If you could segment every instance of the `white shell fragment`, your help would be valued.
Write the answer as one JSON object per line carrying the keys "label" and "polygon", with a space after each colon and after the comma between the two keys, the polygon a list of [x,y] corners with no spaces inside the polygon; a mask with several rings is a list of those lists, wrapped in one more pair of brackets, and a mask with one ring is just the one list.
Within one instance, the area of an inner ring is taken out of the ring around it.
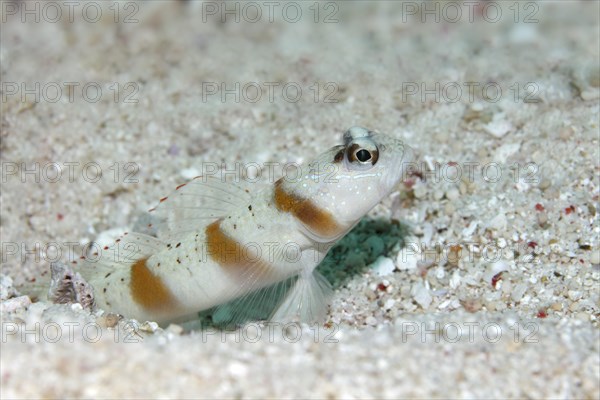
{"label": "white shell fragment", "polygon": [[387,257],[380,256],[376,260],[372,265],[373,271],[379,276],[386,276],[390,274],[394,271],[395,267],[393,260]]}

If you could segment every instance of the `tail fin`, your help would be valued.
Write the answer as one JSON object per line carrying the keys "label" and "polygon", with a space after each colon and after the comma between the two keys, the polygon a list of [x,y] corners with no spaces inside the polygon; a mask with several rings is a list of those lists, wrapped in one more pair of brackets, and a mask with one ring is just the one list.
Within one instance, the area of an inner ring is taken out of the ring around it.
{"label": "tail fin", "polygon": [[61,304],[70,303],[80,303],[84,309],[93,310],[95,306],[93,294],[93,288],[83,278],[78,272],[74,272],[70,267],[63,263],[54,261],[51,265],[51,278],[50,287],[48,290],[48,297],[50,301]]}
{"label": "tail fin", "polygon": [[117,270],[129,267],[140,259],[148,257],[156,252],[162,246],[163,242],[151,236],[138,233],[125,233],[111,246],[107,246],[101,249],[92,246],[95,250],[87,255],[83,260],[74,261],[71,266],[60,262],[52,262],[51,267],[51,280],[47,298],[54,303],[79,303],[86,309],[93,310],[95,305],[93,284],[104,279],[107,274]]}

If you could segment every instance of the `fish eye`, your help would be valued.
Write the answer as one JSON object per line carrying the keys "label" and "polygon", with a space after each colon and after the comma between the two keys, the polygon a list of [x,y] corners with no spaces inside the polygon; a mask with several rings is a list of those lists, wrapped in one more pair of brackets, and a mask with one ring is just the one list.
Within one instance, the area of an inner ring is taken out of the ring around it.
{"label": "fish eye", "polygon": [[378,157],[378,151],[376,147],[370,148],[363,147],[358,144],[354,143],[349,147],[348,152],[348,158],[350,162],[354,163],[375,165],[377,161]]}
{"label": "fish eye", "polygon": [[371,153],[367,150],[363,149],[361,149],[355,153],[357,159],[361,162],[365,162],[369,161],[372,157]]}

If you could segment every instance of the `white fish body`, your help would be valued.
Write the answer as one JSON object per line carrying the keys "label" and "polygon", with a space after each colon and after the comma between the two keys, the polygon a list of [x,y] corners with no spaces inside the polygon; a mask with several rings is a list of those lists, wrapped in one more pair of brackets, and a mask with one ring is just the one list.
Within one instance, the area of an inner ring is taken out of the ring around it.
{"label": "white fish body", "polygon": [[[412,155],[410,149],[397,139],[354,126],[343,135],[344,143],[323,153],[313,162],[303,166],[298,177],[284,177],[269,187],[254,194],[237,186],[212,177],[199,177],[181,186],[155,209],[167,218],[168,232],[158,238],[132,233],[124,235],[115,246],[105,251],[99,263],[87,262],[80,272],[93,288],[95,302],[98,307],[136,319],[163,322],[180,319],[274,284],[287,282],[287,294],[272,315],[272,320],[298,318],[305,321],[319,319],[325,314],[327,282],[314,270],[337,240],[344,236],[357,222],[398,184]],[[287,278],[298,276],[294,283]]]}

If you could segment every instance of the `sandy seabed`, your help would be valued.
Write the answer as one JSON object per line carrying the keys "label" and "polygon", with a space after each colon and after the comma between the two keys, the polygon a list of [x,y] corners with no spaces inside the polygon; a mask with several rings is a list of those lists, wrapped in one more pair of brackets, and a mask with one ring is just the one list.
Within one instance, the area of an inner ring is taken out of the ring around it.
{"label": "sandy seabed", "polygon": [[[540,2],[289,2],[87,2],[79,4],[2,1],[1,70],[2,74],[1,159],[2,325],[1,398],[125,397],[196,398],[600,398],[600,364],[599,117],[600,79],[598,1]],[[235,331],[193,330],[125,319],[117,323],[100,310],[91,314],[76,305],[54,305],[27,295],[30,287],[47,281],[50,260],[79,252],[87,241],[107,241],[120,230],[132,229],[143,213],[176,186],[201,173],[204,163],[304,162],[339,142],[342,131],[358,124],[405,139],[420,154],[417,170],[334,250],[325,265],[336,290],[324,325],[270,325],[254,323]]]}

